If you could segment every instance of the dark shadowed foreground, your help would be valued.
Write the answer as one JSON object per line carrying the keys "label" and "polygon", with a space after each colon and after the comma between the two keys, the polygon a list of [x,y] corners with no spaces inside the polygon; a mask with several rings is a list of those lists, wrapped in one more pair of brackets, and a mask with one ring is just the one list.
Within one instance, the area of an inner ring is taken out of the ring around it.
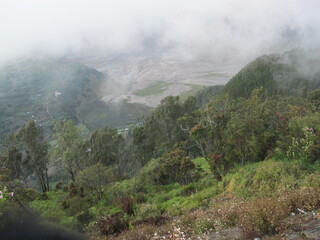
{"label": "dark shadowed foreground", "polygon": [[42,220],[31,213],[23,211],[11,210],[0,216],[0,240],[44,240],[42,239],[50,240],[83,240],[84,238],[79,234],[68,231],[52,224],[46,223]]}

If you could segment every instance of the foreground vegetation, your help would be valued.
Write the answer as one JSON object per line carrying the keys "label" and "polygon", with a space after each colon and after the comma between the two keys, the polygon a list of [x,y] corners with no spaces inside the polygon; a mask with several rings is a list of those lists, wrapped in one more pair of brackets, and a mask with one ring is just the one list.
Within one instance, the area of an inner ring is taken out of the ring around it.
{"label": "foreground vegetation", "polygon": [[[19,212],[53,223],[98,239],[160,239],[163,235],[167,239],[184,239],[200,237],[232,227],[240,229],[241,239],[251,239],[255,236],[278,235],[288,227],[287,218],[300,210],[310,212],[319,208],[320,190],[320,155],[319,90],[308,91],[295,95],[271,91],[265,82],[269,75],[253,73],[246,69],[249,78],[263,77],[261,88],[257,79],[248,79],[242,74],[240,80],[258,86],[240,96],[240,92],[234,95],[232,84],[223,89],[219,87],[204,91],[197,98],[189,97],[183,102],[177,97],[170,96],[162,100],[160,105],[140,123],[120,134],[117,130],[108,128],[97,129],[90,134],[85,134],[70,120],[62,119],[56,122],[50,144],[44,140],[41,127],[31,120],[8,138],[1,157],[0,190],[1,188],[0,228],[4,229],[8,226],[7,217]],[[259,60],[257,71],[265,72],[264,61]],[[209,93],[214,93],[208,104],[204,104]]]}

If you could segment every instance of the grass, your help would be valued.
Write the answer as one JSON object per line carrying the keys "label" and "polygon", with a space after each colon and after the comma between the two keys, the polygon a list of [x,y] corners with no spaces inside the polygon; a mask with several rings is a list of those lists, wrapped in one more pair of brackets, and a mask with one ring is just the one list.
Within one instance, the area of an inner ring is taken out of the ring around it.
{"label": "grass", "polygon": [[[218,192],[216,188],[211,183],[209,187],[204,185],[200,182],[196,183],[191,183],[187,185],[182,186],[178,184],[171,184],[164,188],[160,190],[160,188],[151,190],[148,195],[146,202],[150,204],[155,204],[156,208],[161,212],[165,212],[167,214],[171,216],[175,216],[183,214],[184,212],[196,209],[200,207],[207,202],[206,200],[216,196]],[[138,205],[137,208],[138,209],[144,205]],[[162,191],[167,188],[170,191]]]}
{"label": "grass", "polygon": [[181,101],[185,101],[189,96],[194,96],[201,90],[205,88],[204,86],[191,84],[186,84],[186,85],[191,87],[191,89],[185,92],[184,92],[181,94],[179,96],[181,100]]}
{"label": "grass", "polygon": [[228,76],[224,73],[206,73],[208,74],[204,74],[197,77],[198,78],[207,78],[222,77],[226,77]]}
{"label": "grass", "polygon": [[168,89],[168,87],[172,84],[169,82],[163,81],[159,81],[155,84],[150,86],[143,89],[137,90],[134,94],[138,96],[144,97],[147,96],[160,94],[164,92],[164,91]]}
{"label": "grass", "polygon": [[[136,190],[133,180],[120,182],[112,187],[116,190],[107,191],[103,200],[98,203],[93,203],[88,206],[89,213],[93,217],[87,225],[92,226],[98,217],[122,212],[117,195],[132,198],[134,206],[134,215],[125,215],[129,222],[142,221],[151,217],[155,218],[163,216],[187,218],[186,223],[197,232],[203,232],[209,229],[222,227],[229,227],[233,224],[241,224],[251,231],[271,234],[288,214],[290,205],[298,200],[299,206],[312,209],[318,196],[318,192],[312,192],[312,189],[320,189],[320,165],[313,165],[312,169],[299,161],[291,161],[275,159],[254,163],[236,167],[219,182],[213,178],[208,162],[203,158],[197,158],[192,160],[202,172],[200,180],[186,185],[175,183],[164,185],[150,185],[144,186],[145,191]],[[54,220],[64,226],[74,230],[77,226],[77,219],[66,213],[60,205],[68,193],[60,192],[48,192],[49,200],[36,200],[31,202],[30,206],[41,213],[42,217],[50,220]],[[273,208],[278,210],[278,215],[272,215]],[[243,217],[243,211],[248,213],[248,217]],[[266,218],[268,222],[260,222]],[[139,201],[139,193],[142,197]],[[199,214],[195,218],[193,214]]]}
{"label": "grass", "polygon": [[48,199],[46,200],[40,200],[40,199],[30,202],[30,207],[34,210],[40,213],[43,218],[56,222],[57,222],[61,225],[70,229],[74,229],[76,222],[75,218],[72,216],[68,216],[66,212],[62,209],[61,204],[63,200],[67,195],[67,193],[63,192],[47,192]]}
{"label": "grass", "polygon": [[235,195],[243,199],[268,197],[280,195],[284,192],[288,192],[303,188],[318,188],[320,185],[320,177],[318,177],[320,170],[319,164],[307,164],[300,161],[292,161],[273,159],[269,159],[269,160],[256,163],[252,163],[242,167],[238,167],[224,177],[221,183],[221,187],[225,189],[225,192],[233,193]]}
{"label": "grass", "polygon": [[206,160],[205,158],[196,158],[191,161],[196,165],[196,166],[201,168],[205,173],[209,174],[211,173],[209,164]]}

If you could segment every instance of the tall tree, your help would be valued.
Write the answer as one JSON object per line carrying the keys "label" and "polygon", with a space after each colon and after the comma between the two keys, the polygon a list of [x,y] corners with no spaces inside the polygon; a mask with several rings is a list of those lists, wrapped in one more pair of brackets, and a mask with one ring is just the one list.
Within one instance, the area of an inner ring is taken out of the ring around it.
{"label": "tall tree", "polygon": [[15,136],[13,134],[9,134],[8,139],[9,145],[7,151],[5,165],[10,171],[10,175],[12,179],[20,179],[20,176],[21,178],[23,174],[22,163],[22,154],[16,146],[15,142],[16,142]]}
{"label": "tall tree", "polygon": [[83,159],[81,155],[83,153],[79,149],[82,140],[79,131],[74,124],[73,120],[60,120],[55,123],[54,130],[55,131],[54,136],[57,143],[52,149],[51,159],[52,158],[56,160],[61,160],[62,165],[64,170],[69,174],[72,181],[75,181],[76,173],[81,170],[83,165],[82,160]]}
{"label": "tall tree", "polygon": [[118,134],[116,129],[111,129],[107,127],[101,129],[95,130],[87,143],[87,148],[86,152],[89,154],[89,158],[90,162],[94,164],[99,162],[105,165],[111,165],[117,162],[119,155],[120,146],[123,141],[122,135]]}
{"label": "tall tree", "polygon": [[[172,151],[177,143],[188,141],[188,133],[182,130],[181,123],[177,120],[185,114],[190,114],[197,109],[195,97],[189,97],[183,104],[180,100],[178,96],[169,96],[163,99],[162,99],[160,104],[150,115],[145,118],[143,126],[141,126],[135,129],[133,135],[133,143],[136,147],[136,152],[137,156],[143,164],[147,163],[152,158],[157,158],[166,153]],[[184,148],[188,153],[189,146]]]}
{"label": "tall tree", "polygon": [[40,187],[43,192],[49,191],[48,166],[47,168],[48,162],[48,143],[43,140],[43,136],[42,129],[36,126],[35,120],[30,120],[18,131],[16,135],[17,139],[25,145],[25,163],[26,167],[30,169],[36,176],[38,180]]}

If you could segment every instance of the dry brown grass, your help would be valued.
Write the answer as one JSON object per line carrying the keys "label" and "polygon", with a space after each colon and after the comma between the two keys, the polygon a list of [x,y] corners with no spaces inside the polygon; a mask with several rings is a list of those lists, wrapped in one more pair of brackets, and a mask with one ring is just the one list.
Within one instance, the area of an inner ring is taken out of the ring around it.
{"label": "dry brown grass", "polygon": [[198,237],[202,238],[205,234],[222,230],[234,227],[240,227],[243,231],[243,239],[251,239],[253,237],[276,234],[285,231],[289,226],[287,219],[293,212],[298,213],[298,208],[308,212],[319,208],[320,198],[320,190],[311,188],[303,188],[298,190],[287,192],[279,196],[260,198],[243,201],[237,197],[216,199],[210,208],[190,212],[178,218],[172,219],[160,226],[152,224],[142,224],[134,227],[134,229],[122,232],[117,235],[109,235],[102,239],[114,240],[125,239],[131,240],[158,239],[158,238],[172,240],[181,238],[176,238],[178,233],[172,234],[179,229],[179,234],[186,234],[180,239],[194,239]]}
{"label": "dry brown grass", "polygon": [[308,188],[302,188],[302,189],[284,193],[282,195],[274,197],[269,197],[244,201],[235,198],[225,202],[214,204],[211,209],[196,213],[192,213],[190,219],[194,219],[193,223],[197,226],[197,223],[201,223],[203,218],[207,219],[206,224],[210,226],[217,231],[236,226],[240,227],[248,234],[254,233],[255,235],[274,234],[283,231],[288,227],[285,220],[288,217],[293,213],[298,213],[297,208],[302,209],[305,211],[310,211],[319,208],[320,200],[320,193],[318,189]]}

